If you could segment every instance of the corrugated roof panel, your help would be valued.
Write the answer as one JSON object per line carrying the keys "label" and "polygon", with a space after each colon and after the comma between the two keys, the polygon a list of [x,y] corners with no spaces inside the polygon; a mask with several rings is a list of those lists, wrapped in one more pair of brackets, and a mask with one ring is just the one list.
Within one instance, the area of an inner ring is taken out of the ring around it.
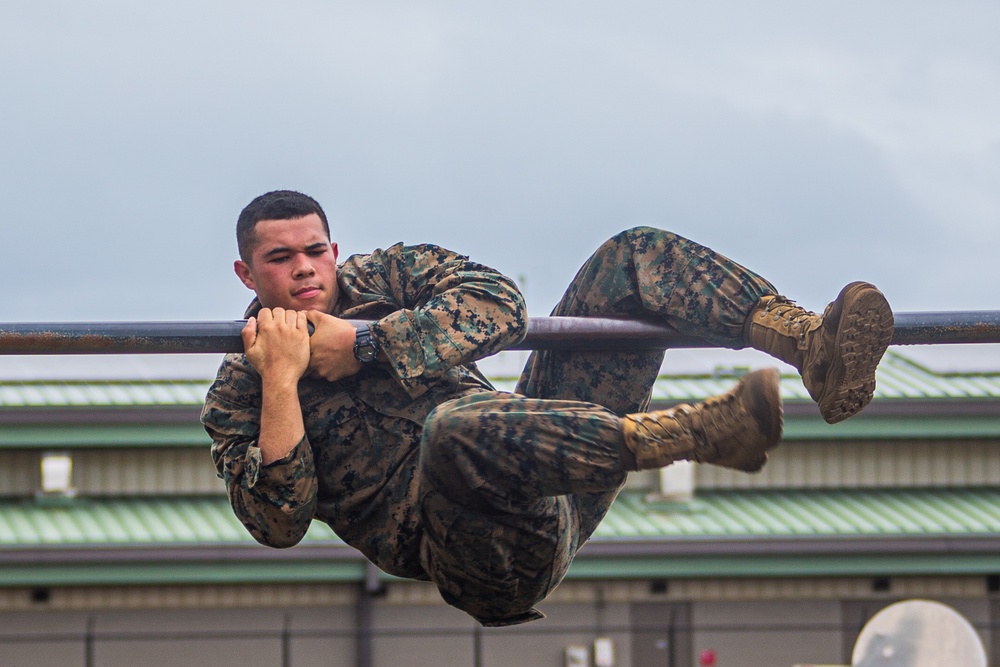
{"label": "corrugated roof panel", "polygon": [[892,383],[899,390],[900,396],[910,398],[918,398],[932,396],[937,392],[937,388],[928,382],[929,377],[925,374],[914,374],[911,369],[894,367],[887,364],[876,376],[876,391],[881,395],[879,381]]}
{"label": "corrugated roof panel", "polygon": [[27,405],[45,405],[47,402],[42,387],[38,386],[28,386],[24,388],[22,404]]}
{"label": "corrugated roof panel", "polygon": [[[708,492],[700,493],[687,509],[670,518],[676,523],[685,523],[696,528],[692,535],[786,535],[819,536],[879,535],[896,536],[994,534],[1000,532],[1000,488],[972,489],[862,490],[814,490],[782,491],[754,490]],[[641,513],[654,516],[670,514],[670,510],[643,503],[639,498],[632,496],[614,505],[610,513]],[[612,539],[619,536],[614,531],[615,523],[605,523],[599,528],[596,537]]]}
{"label": "corrugated roof panel", "polygon": [[104,386],[92,383],[87,386],[103,404],[112,405],[127,405],[133,403],[133,398],[130,389],[130,385],[110,384]]}
{"label": "corrugated roof panel", "polygon": [[[721,496],[715,500],[717,512],[728,519],[727,525],[733,530],[737,532],[762,535],[772,535],[775,531],[776,522],[774,515],[768,513],[761,508],[762,503],[754,504],[743,502],[740,498],[733,496]],[[765,500],[762,496],[760,500]]]}
{"label": "corrugated roof panel", "polygon": [[[918,503],[926,516],[917,518],[912,511],[913,507],[911,503],[900,501],[907,496],[907,491],[901,491],[893,495],[876,498],[869,492],[860,492],[854,495],[848,502],[852,503],[854,512],[859,516],[863,517],[879,532],[889,532],[909,534],[919,534],[926,531],[927,519],[933,519],[929,514],[929,502]],[[946,532],[951,532],[952,526],[946,526],[936,521],[933,525],[944,528]]]}
{"label": "corrugated roof panel", "polygon": [[906,377],[890,368],[884,366],[879,368],[876,377],[876,392],[879,397],[888,398],[903,398],[907,396],[907,392],[909,388]]}
{"label": "corrugated roof panel", "polygon": [[[56,503],[10,504],[0,512],[0,547],[54,544],[100,544],[187,543],[252,542],[252,538],[233,515],[226,500],[212,497],[191,499],[179,498],[154,499],[144,498],[105,500],[76,500]],[[309,539],[333,539],[332,531],[316,522]]]}
{"label": "corrugated roof panel", "polygon": [[[0,405],[11,407],[31,406],[142,405],[196,405],[202,403],[212,379],[157,379],[137,378],[105,380],[7,380],[0,382]],[[986,372],[936,373],[908,359],[906,349],[893,348],[888,351],[878,371],[876,394],[877,398],[1000,398],[1000,375]],[[653,386],[653,399],[669,401],[698,400],[727,391],[736,381],[738,373],[731,369],[715,375],[671,374],[669,363]],[[797,376],[785,373],[781,381],[782,396],[787,400],[809,400],[808,394]],[[499,390],[513,391],[516,379],[506,376],[493,382]],[[713,350],[714,355],[727,351]],[[693,355],[699,351],[686,351]]]}
{"label": "corrugated roof panel", "polygon": [[970,395],[974,396],[993,397],[1000,396],[1000,393],[997,393],[1000,388],[996,386],[996,382],[989,378],[975,377],[963,377],[962,380],[969,388]]}
{"label": "corrugated roof panel", "polygon": [[771,531],[776,534],[790,534],[807,535],[815,533],[815,524],[799,512],[794,501],[787,496],[770,495],[761,498],[759,503],[754,503],[753,510],[758,516],[764,517],[770,523]]}
{"label": "corrugated roof panel", "polygon": [[0,384],[0,406],[4,406],[21,405],[21,395],[19,391],[13,387]]}
{"label": "corrugated roof panel", "polygon": [[994,520],[997,510],[997,498],[988,497],[973,497],[960,508],[956,508],[951,511],[960,511],[971,520],[975,521],[977,526],[983,526],[985,530],[991,530],[994,524]]}
{"label": "corrugated roof panel", "polygon": [[[702,492],[688,506],[647,502],[643,494],[623,492],[594,536],[597,540],[783,536],[787,537],[993,535],[1000,533],[1000,488],[973,489],[741,491]],[[9,503],[0,510],[0,547],[48,545],[235,543],[254,541],[238,522],[224,497],[182,498],[79,499],[58,504],[32,503]],[[328,527],[315,521],[307,536],[307,542],[337,540]]]}

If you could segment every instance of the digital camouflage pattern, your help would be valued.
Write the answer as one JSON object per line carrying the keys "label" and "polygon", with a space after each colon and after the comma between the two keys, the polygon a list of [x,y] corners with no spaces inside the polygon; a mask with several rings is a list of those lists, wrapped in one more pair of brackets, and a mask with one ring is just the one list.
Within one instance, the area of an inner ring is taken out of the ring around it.
{"label": "digital camouflage pattern", "polygon": [[[416,504],[416,456],[425,418],[439,404],[466,393],[493,390],[471,362],[521,340],[526,329],[526,314],[522,297],[511,280],[464,257],[429,244],[408,248],[400,244],[383,251],[349,257],[339,269],[339,298],[333,314],[346,319],[373,320],[372,332],[390,363],[369,365],[356,375],[334,383],[319,379],[303,378],[299,391],[307,435],[285,458],[262,467],[257,440],[261,405],[260,377],[242,354],[227,355],[207,398],[201,419],[213,439],[213,459],[227,487],[235,513],[258,542],[277,547],[293,546],[303,537],[313,517],[323,521],[385,571],[398,576],[425,578],[418,556],[422,530]],[[248,317],[260,308],[256,301],[247,312]]]}
{"label": "digital camouflage pattern", "polygon": [[[260,378],[242,355],[227,355],[208,395],[201,419],[214,441],[212,454],[237,516],[259,542],[281,548],[298,543],[313,518],[324,521],[383,570],[394,575],[435,581],[444,599],[487,625],[507,625],[541,617],[534,607],[561,581],[575,554],[603,518],[625,480],[620,416],[645,409],[663,352],[536,352],[530,357],[515,394],[494,391],[472,362],[521,340],[527,327],[523,301],[509,278],[436,246],[397,247],[349,258],[339,270],[340,298],[333,314],[348,319],[368,319],[388,361],[335,383],[305,378],[299,385],[307,436],[283,459],[262,467],[255,442],[259,431]],[[721,346],[743,347],[742,329],[752,307],[774,289],[763,279],[707,248],[662,230],[636,227],[606,242],[578,273],[553,315],[652,318]]]}

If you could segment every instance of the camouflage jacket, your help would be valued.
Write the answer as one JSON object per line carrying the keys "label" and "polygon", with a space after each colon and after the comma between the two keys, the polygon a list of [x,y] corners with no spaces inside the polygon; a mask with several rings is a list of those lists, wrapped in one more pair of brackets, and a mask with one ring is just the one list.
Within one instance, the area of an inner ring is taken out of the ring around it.
{"label": "camouflage jacket", "polygon": [[[417,503],[416,467],[420,437],[427,414],[443,401],[492,388],[473,363],[524,338],[527,320],[523,299],[511,280],[493,270],[435,245],[395,246],[367,255],[353,255],[338,268],[339,298],[332,314],[342,318],[373,321],[371,329],[386,359],[365,368],[357,375],[335,382],[305,378],[298,384],[306,435],[285,458],[262,466],[258,439],[261,402],[261,379],[242,353],[226,355],[206,399],[201,420],[213,440],[212,454],[219,476],[224,480],[236,515],[258,542],[278,548],[300,542],[313,518],[326,522],[347,543],[357,548],[384,571],[400,576],[425,579],[418,557],[422,528]],[[247,316],[261,307],[255,300]]]}

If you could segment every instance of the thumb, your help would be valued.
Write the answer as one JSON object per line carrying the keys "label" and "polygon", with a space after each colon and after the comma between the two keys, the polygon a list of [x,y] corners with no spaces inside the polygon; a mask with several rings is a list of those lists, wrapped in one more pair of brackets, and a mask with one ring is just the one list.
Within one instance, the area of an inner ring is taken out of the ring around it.
{"label": "thumb", "polygon": [[245,351],[252,347],[257,335],[257,321],[255,317],[250,317],[241,332],[241,336],[243,341]]}
{"label": "thumb", "polygon": [[308,323],[307,327],[310,337],[315,331],[315,330],[325,318],[332,317],[329,315],[317,310],[309,310],[304,312]]}

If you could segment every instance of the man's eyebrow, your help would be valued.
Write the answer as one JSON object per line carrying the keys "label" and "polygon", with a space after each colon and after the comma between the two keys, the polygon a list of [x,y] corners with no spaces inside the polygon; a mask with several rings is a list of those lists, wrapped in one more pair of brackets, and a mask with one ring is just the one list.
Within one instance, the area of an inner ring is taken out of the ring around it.
{"label": "man's eyebrow", "polygon": [[271,249],[264,254],[264,259],[276,255],[291,252],[291,248],[287,247],[280,247],[280,246]]}
{"label": "man's eyebrow", "polygon": [[[291,252],[295,252],[291,247],[280,246],[271,249],[264,254],[264,259],[277,255]],[[305,247],[304,251],[307,252],[324,248],[329,244],[323,242],[316,242]]]}

